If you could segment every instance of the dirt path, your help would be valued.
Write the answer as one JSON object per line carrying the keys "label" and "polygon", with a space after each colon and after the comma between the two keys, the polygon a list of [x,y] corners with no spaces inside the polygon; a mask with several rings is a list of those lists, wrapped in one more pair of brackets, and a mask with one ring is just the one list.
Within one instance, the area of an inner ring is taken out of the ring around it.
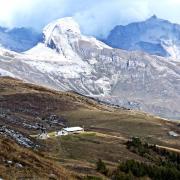
{"label": "dirt path", "polygon": [[156,145],[156,147],[160,148],[161,149],[165,149],[173,152],[180,153],[180,149],[173,148],[165,146]]}
{"label": "dirt path", "polygon": [[[87,131],[85,132],[84,133],[84,134],[88,134],[95,133],[97,137],[98,136],[101,137],[113,138],[121,140],[125,142],[128,142],[126,141],[131,140],[122,136],[109,135],[109,134],[102,133],[95,131]],[[166,149],[166,150],[178,153],[180,153],[180,149],[172,148],[167,146],[163,146],[157,145],[155,146],[161,149]],[[55,134],[55,132],[50,132],[52,133],[48,133],[48,134],[51,138],[56,136],[54,136]]]}
{"label": "dirt path", "polygon": [[[119,139],[125,141],[131,140],[126,138],[125,138],[121,136],[117,136],[105,134],[104,133],[94,132],[92,133],[96,133],[97,136],[104,137],[114,138]],[[163,146],[157,145],[155,146],[161,149],[166,149],[166,150],[178,153],[180,153],[180,149],[172,148],[167,146]]]}
{"label": "dirt path", "polygon": [[98,132],[94,131],[87,131],[84,133],[88,133],[86,134],[90,133],[88,134],[94,133],[97,135],[95,136],[103,137],[112,138],[119,139],[123,141],[127,141],[130,140],[122,136],[116,136],[108,134]]}

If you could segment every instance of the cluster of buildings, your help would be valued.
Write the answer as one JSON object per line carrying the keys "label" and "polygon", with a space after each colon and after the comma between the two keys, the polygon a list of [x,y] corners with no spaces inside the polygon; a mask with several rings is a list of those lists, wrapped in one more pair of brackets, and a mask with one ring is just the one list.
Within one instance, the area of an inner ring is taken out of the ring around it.
{"label": "cluster of buildings", "polygon": [[[80,127],[67,127],[69,128],[64,128],[61,130],[60,131],[56,131],[54,136],[57,136],[55,137],[60,136],[64,136],[72,134],[79,134],[83,132],[84,132],[84,128]],[[40,139],[46,139],[51,137],[48,135],[49,134],[44,132],[37,137]]]}

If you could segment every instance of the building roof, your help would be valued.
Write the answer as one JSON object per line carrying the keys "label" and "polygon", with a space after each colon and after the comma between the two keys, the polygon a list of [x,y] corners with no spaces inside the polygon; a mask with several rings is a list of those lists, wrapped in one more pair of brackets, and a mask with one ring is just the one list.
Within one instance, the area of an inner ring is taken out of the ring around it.
{"label": "building roof", "polygon": [[173,131],[169,131],[169,135],[176,137],[180,136],[179,135]]}
{"label": "building roof", "polygon": [[67,128],[64,128],[62,129],[68,132],[81,131],[83,131],[83,128],[79,127],[71,127]]}

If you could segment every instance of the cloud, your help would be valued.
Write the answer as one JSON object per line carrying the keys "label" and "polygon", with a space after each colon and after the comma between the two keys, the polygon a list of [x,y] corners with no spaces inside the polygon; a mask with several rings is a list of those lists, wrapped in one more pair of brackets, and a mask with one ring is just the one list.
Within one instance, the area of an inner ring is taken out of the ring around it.
{"label": "cloud", "polygon": [[[88,8],[88,7],[93,6],[93,5],[90,0],[84,1],[86,0],[0,0],[0,23],[6,26],[12,27],[15,26],[30,26],[38,28],[43,26],[50,22],[51,21],[57,18],[60,18],[66,16],[72,16],[76,13]],[[95,3],[95,0],[91,0],[94,1]]]}
{"label": "cloud", "polygon": [[170,20],[177,23],[180,23],[180,15],[179,11],[180,7],[180,0],[125,0],[127,1],[121,0],[0,0],[0,25],[5,26],[11,27],[18,26],[25,26],[40,29],[48,23],[55,19],[67,16],[73,16],[79,23],[83,32],[89,35],[95,35],[101,37],[106,36],[113,27],[118,24],[126,24],[135,21],[143,20],[154,14],[162,18]]}
{"label": "cloud", "polygon": [[131,22],[134,21],[142,20],[149,15],[148,7],[148,3],[145,1],[140,0],[132,1],[122,1],[116,0],[112,1],[106,0],[108,1],[103,1],[100,3],[98,3],[98,6],[94,6],[86,10],[79,12],[74,15],[80,24],[82,28],[85,33],[90,34],[101,36],[105,36],[112,28],[113,27],[118,24],[126,24]]}

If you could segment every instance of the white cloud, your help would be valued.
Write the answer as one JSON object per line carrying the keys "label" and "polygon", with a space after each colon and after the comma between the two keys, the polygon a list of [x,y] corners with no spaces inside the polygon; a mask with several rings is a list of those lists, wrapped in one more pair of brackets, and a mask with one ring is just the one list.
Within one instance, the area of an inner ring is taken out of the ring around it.
{"label": "white cloud", "polygon": [[96,35],[100,36],[105,35],[117,24],[126,24],[135,21],[143,20],[154,14],[162,18],[170,20],[177,23],[180,23],[180,0],[0,0],[0,25],[12,27],[17,26],[30,26],[36,28],[36,29],[41,28],[52,20],[66,16],[73,16],[77,19],[81,26],[83,31],[87,34]]}
{"label": "white cloud", "polygon": [[79,12],[74,15],[77,20],[79,21],[82,28],[85,33],[89,34],[93,34],[93,35],[98,33],[99,36],[103,35],[103,36],[107,34],[112,28],[113,27],[118,24],[125,24],[129,23],[133,21],[143,20],[145,18],[149,16],[148,5],[147,1],[138,0],[134,1],[127,1],[111,0],[113,1],[106,0],[108,1],[103,1],[100,3],[98,3],[98,6],[94,6],[86,10]]}

